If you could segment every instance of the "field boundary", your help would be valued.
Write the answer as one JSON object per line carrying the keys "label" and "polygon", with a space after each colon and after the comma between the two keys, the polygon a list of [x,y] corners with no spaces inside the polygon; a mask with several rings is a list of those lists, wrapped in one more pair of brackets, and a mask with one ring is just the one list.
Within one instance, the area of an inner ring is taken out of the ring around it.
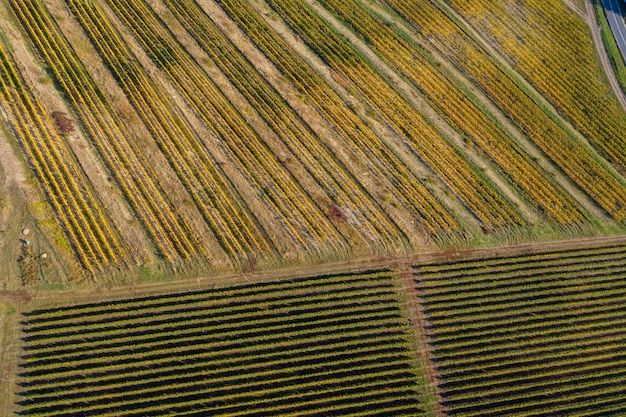
{"label": "field boundary", "polygon": [[421,253],[398,256],[370,257],[325,264],[286,267],[264,271],[254,271],[242,273],[230,273],[222,275],[199,275],[192,278],[173,281],[144,283],[121,286],[84,286],[62,290],[0,291],[0,301],[11,301],[19,311],[24,310],[102,301],[111,301],[149,295],[164,295],[181,292],[225,287],[250,283],[277,281],[326,274],[335,274],[361,271],[373,268],[381,269],[388,268],[400,272],[408,270],[412,265],[437,261],[480,258],[485,256],[494,257],[536,253],[553,249],[565,250],[590,247],[600,247],[615,244],[626,244],[626,235],[609,236],[571,239],[478,248],[459,248],[439,250],[427,250]]}

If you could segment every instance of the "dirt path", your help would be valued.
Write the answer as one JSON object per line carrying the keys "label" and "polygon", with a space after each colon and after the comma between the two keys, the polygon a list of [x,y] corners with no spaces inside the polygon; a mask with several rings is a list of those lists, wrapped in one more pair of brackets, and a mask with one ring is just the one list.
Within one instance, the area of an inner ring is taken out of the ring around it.
{"label": "dirt path", "polygon": [[443,417],[447,416],[447,409],[442,405],[443,393],[440,388],[441,380],[435,361],[433,350],[426,326],[428,322],[420,302],[420,297],[418,291],[415,287],[413,276],[410,265],[406,265],[406,270],[401,273],[401,286],[408,299],[407,310],[417,336],[416,338],[418,353],[428,386],[431,392],[429,394],[434,396],[435,402],[433,406],[434,415],[438,417]]}
{"label": "dirt path", "polygon": [[137,297],[225,287],[319,275],[358,272],[370,269],[382,269],[386,268],[399,271],[406,271],[411,265],[439,261],[492,256],[506,256],[535,253],[557,249],[561,250],[598,247],[617,244],[626,244],[626,235],[611,236],[525,243],[507,246],[495,246],[482,248],[454,249],[426,251],[410,255],[362,258],[346,261],[316,265],[284,267],[270,270],[245,273],[214,275],[203,275],[187,279],[117,286],[97,286],[91,284],[64,290],[0,291],[0,302],[6,301],[21,306],[23,310],[73,304],[132,298]]}
{"label": "dirt path", "polygon": [[586,20],[588,11],[587,9],[583,10],[578,6],[577,6],[575,1],[571,0],[563,0],[564,3],[573,11],[577,14],[584,20]]}
{"label": "dirt path", "polygon": [[16,373],[17,367],[17,363],[16,359],[20,349],[19,344],[18,318],[19,316],[10,303],[0,302],[0,414],[6,416],[12,415],[11,411],[14,405],[13,396],[16,387],[17,377]]}

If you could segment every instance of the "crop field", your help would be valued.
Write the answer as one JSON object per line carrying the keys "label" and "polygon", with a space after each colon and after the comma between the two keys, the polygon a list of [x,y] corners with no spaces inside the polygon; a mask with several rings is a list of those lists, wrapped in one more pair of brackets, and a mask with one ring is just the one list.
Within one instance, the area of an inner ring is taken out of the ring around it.
{"label": "crop field", "polygon": [[[610,99],[610,94],[594,59],[593,45],[590,41],[588,27],[560,1],[525,1],[523,10],[515,6],[513,1],[498,2],[495,8],[492,2],[486,1],[469,2],[450,0],[450,4],[497,46],[498,50],[543,94],[581,131],[598,150],[608,157],[613,164],[623,172],[626,165],[624,141],[626,122],[623,111],[615,101]],[[549,31],[537,37],[538,28],[545,28]],[[498,25],[490,24],[495,20],[499,21]],[[524,17],[523,22],[519,18],[522,13]]]}
{"label": "crop field", "polygon": [[[622,231],[626,212],[626,182],[621,174],[620,155],[620,123],[626,116],[604,85],[592,51],[581,66],[582,75],[545,72],[548,85],[537,82],[523,68],[512,64],[525,49],[502,41],[501,56],[493,52],[495,24],[473,26],[488,19],[483,1],[470,8],[424,0],[367,2],[359,0],[173,1],[4,0],[0,11],[10,25],[0,37],[3,50],[3,113],[10,142],[33,175],[40,196],[55,223],[36,230],[51,243],[59,278],[21,277],[21,283],[65,284],[86,279],[96,282],[135,282],[138,275],[175,277],[191,274],[241,271],[411,253],[420,249],[576,236]],[[546,24],[563,46],[554,53],[573,63],[578,53],[571,45],[590,45],[582,21],[560,6],[529,1],[512,9],[532,13],[534,25]],[[63,132],[52,116],[62,110],[73,129]],[[497,8],[490,12],[507,23],[516,15]],[[577,112],[581,104],[572,97],[586,97],[585,120]],[[526,76],[532,87],[520,84]]]}
{"label": "crop field", "polygon": [[609,75],[591,3],[577,0],[0,0],[0,353],[0,415],[37,416],[467,416],[626,415],[626,325],[626,102]]}
{"label": "crop field", "polygon": [[331,275],[227,288],[31,311],[23,316],[24,353],[20,359],[20,395],[18,415],[47,416],[110,416],[170,415],[187,416],[372,415],[417,416],[424,414],[425,404],[421,373],[413,350],[410,324],[402,311],[396,273],[382,270],[355,274]]}
{"label": "crop field", "polygon": [[[621,181],[615,179],[589,151],[580,143],[569,138],[570,134],[529,96],[527,92],[517,84],[515,79],[469,34],[468,29],[460,26],[431,1],[414,1],[404,2],[390,0],[386,2],[405,18],[411,21],[444,53],[497,103],[501,110],[514,120],[518,125],[539,148],[574,181],[601,206],[616,219],[623,220],[625,215],[622,203],[625,197]],[[596,182],[591,178],[603,178]],[[593,175],[582,174],[593,172]]]}
{"label": "crop field", "polygon": [[434,360],[437,365],[444,405],[452,416],[473,416],[622,415],[626,407],[626,367],[624,355],[626,347],[625,303],[626,293],[626,245],[612,245],[564,251],[558,250],[523,255],[479,258],[418,265],[414,267],[415,281],[426,319],[426,330],[432,343]]}
{"label": "crop field", "polygon": [[53,129],[51,119],[42,109],[42,105],[27,89],[22,78],[15,68],[15,64],[5,49],[0,46],[1,86],[0,100],[5,104],[3,108],[29,164],[40,182],[63,227],[68,233],[75,248],[79,260],[85,268],[90,269],[100,265],[123,263],[124,251],[104,210],[86,181],[84,174],[72,159],[66,143],[57,131]]}

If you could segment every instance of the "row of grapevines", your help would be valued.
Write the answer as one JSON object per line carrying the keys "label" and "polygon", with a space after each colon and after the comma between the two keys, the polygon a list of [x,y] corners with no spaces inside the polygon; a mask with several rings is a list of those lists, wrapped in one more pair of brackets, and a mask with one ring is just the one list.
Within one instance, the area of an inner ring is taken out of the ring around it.
{"label": "row of grapevines", "polygon": [[[278,160],[276,156],[230,103],[213,82],[198,66],[189,66],[194,61],[181,52],[159,43],[169,55],[163,68],[179,87],[183,95],[189,98],[189,102],[195,106],[199,115],[222,141],[232,158],[237,162],[252,184],[256,185],[259,193],[264,195],[264,199],[271,213],[278,215],[285,229],[293,240],[293,244],[301,248],[317,250],[322,245],[327,245],[335,249],[341,249],[344,243],[342,237],[289,172]],[[99,33],[92,33],[94,44],[109,39],[108,46],[114,49],[117,44],[114,33],[107,37],[99,38],[105,35],[104,30],[112,30],[110,25],[101,23]],[[141,87],[139,79],[148,79],[145,73],[137,64],[131,68],[136,74],[128,79],[128,94],[132,94],[134,88]],[[160,99],[153,93],[147,92],[136,104],[141,105]],[[91,19],[98,18],[102,23],[106,18],[100,13],[94,15],[95,6],[84,3],[84,10],[92,12]],[[126,61],[117,71],[123,77],[131,62]],[[130,51],[126,50],[125,55],[130,56]],[[164,101],[163,94],[160,101]]]}
{"label": "row of grapevines", "polygon": [[106,18],[94,4],[81,1],[70,1],[69,5],[105,62],[115,75],[123,90],[150,131],[181,181],[194,199],[198,208],[228,255],[235,257],[251,253],[269,253],[271,248],[254,220],[216,162],[195,135],[186,120],[174,110],[173,104],[162,90],[149,78],[132,53]]}
{"label": "row of grapevines", "polygon": [[424,56],[422,51],[397,34],[388,26],[371,15],[354,0],[345,1],[325,0],[321,3],[337,14],[356,31],[385,62],[406,76],[456,125],[469,134],[483,151],[504,171],[513,182],[552,219],[562,224],[578,223],[584,220],[584,215],[580,207],[566,191],[552,180],[544,170],[500,128],[466,96]]}
{"label": "row of grapevines", "polygon": [[[183,25],[220,69],[259,112],[266,122],[277,134],[331,199],[334,205],[339,208],[346,219],[367,239],[374,250],[382,244],[396,241],[402,233],[367,192],[363,186],[337,158],[332,151],[291,108],[275,89],[218,29],[196,5],[188,1],[165,2]],[[166,67],[170,58],[159,55],[159,50],[177,51],[178,56],[188,61],[187,66],[201,72],[190,56],[182,51],[171,32],[164,27],[156,15],[145,2],[139,1],[121,5],[119,1],[111,1],[124,20],[159,66]],[[158,32],[158,45],[153,39]]]}
{"label": "row of grapevines", "polygon": [[[43,310],[26,313],[23,321],[26,346],[22,360],[20,413],[39,416],[108,415],[130,416],[147,415],[365,415],[373,413],[402,416],[422,416],[421,395],[415,381],[415,367],[410,349],[407,322],[399,308],[399,299],[393,271],[371,271],[357,274],[323,276],[147,298],[71,306],[64,313],[59,309]],[[122,308],[132,309],[136,316],[127,317]],[[65,326],[79,331],[62,335]],[[48,332],[44,327],[56,328],[57,332]]]}
{"label": "row of grapevines", "polygon": [[626,405],[626,396],[621,388],[626,381],[626,362],[620,353],[626,347],[623,335],[626,324],[624,304],[626,300],[626,246],[607,245],[589,249],[572,249],[568,252],[549,251],[532,255],[513,255],[503,258],[502,267],[486,268],[480,259],[436,263],[415,266],[415,281],[428,322],[428,328],[441,380],[444,402],[451,415],[469,416],[534,415],[570,415],[597,412],[608,414]]}
{"label": "row of grapevines", "polygon": [[[153,310],[171,308],[171,305],[191,301],[196,304],[208,302],[210,303],[225,297],[232,297],[235,292],[240,300],[252,299],[260,294],[281,293],[283,282],[266,282],[246,286],[245,293],[240,287],[226,288],[208,293],[204,291],[190,292],[151,296],[129,300],[123,300],[107,303],[107,311],[112,314],[121,314],[125,316],[149,308]],[[65,305],[58,308],[48,308],[44,310],[35,310],[25,314],[30,326],[36,325],[44,325],[49,322],[68,321],[78,318],[84,320],[91,315],[99,315],[101,304],[75,306]],[[333,275],[324,277],[325,288],[332,288],[332,286],[347,287],[356,283],[361,275]],[[385,279],[390,271],[383,270],[376,273],[369,271],[363,271],[368,274],[369,281],[374,282]],[[311,285],[308,280],[290,280],[290,289],[306,288]]]}
{"label": "row of grapevines", "polygon": [[66,142],[53,127],[53,122],[40,102],[32,95],[16,68],[13,59],[9,55],[4,46],[0,44],[0,103],[22,149],[58,219],[79,261],[85,269],[92,270],[121,262],[126,256],[123,246],[110,221],[104,213],[101,204],[94,195],[84,174],[72,158],[72,152]]}
{"label": "row of grapevines", "polygon": [[[408,168],[406,164],[373,133],[328,85],[297,53],[293,48],[278,35],[249,3],[241,0],[223,0],[219,4],[240,26],[263,52],[313,105],[331,122],[335,129],[362,158],[373,172],[377,173],[381,181],[386,181],[391,190],[395,190],[393,197],[402,203],[414,213],[422,218],[425,226],[432,235],[460,231],[458,223],[421,183],[418,177]],[[193,4],[186,4],[188,8],[197,7]]]}
{"label": "row of grapevines", "polygon": [[523,220],[518,215],[468,163],[436,130],[424,117],[399,94],[346,42],[337,35],[329,25],[313,12],[305,1],[274,0],[268,2],[315,51],[332,67],[354,85],[357,89],[385,118],[390,125],[410,143],[415,151],[456,193],[478,219],[489,227],[502,227],[522,224]]}
{"label": "row of grapevines", "polygon": [[[573,263],[589,254],[602,254],[610,257],[613,253],[622,251],[619,245],[613,247],[606,246],[601,248],[589,248],[583,255],[570,249],[565,249],[561,251],[555,251],[547,253],[539,253],[524,255],[523,258],[524,262],[521,263],[522,258],[517,258],[513,261],[508,258],[498,256],[483,258],[483,257],[471,262],[474,268],[509,268],[512,262],[526,267],[532,264],[537,265],[543,265],[557,257],[570,259]],[[446,269],[445,273],[458,273],[450,267]],[[459,265],[459,269],[465,269],[464,265]],[[429,268],[426,264],[423,268]],[[469,263],[470,261],[465,262]]]}
{"label": "row of grapevines", "polygon": [[194,239],[187,224],[176,214],[176,210],[169,201],[165,193],[154,180],[157,176],[150,170],[150,166],[135,149],[124,132],[120,123],[114,115],[104,97],[55,22],[54,22],[43,4],[39,0],[15,1],[9,2],[23,28],[31,39],[35,47],[53,73],[54,78],[74,108],[91,140],[122,190],[126,198],[154,242],[161,255],[170,261],[194,256],[199,248],[203,251],[205,247]]}
{"label": "row of grapevines", "polygon": [[[207,304],[213,305],[210,315],[203,311],[184,311],[179,318],[176,313],[168,312],[168,321],[159,324],[173,326],[182,330],[181,324],[189,323],[197,316],[199,321],[208,320],[223,321],[225,315],[249,314],[249,311],[240,311],[230,305],[221,310],[216,310],[214,303],[195,302],[200,306]],[[32,347],[38,339],[48,339],[52,336],[60,339],[79,335],[87,339],[91,336],[84,326],[90,322],[81,320],[81,329],[75,328],[75,321],[67,322],[60,321],[62,325],[62,330],[56,327],[50,326],[46,328],[36,327],[29,333],[28,339]],[[122,327],[131,322],[135,323],[133,330],[138,343],[142,335],[150,338],[149,327],[144,328],[139,324],[142,320],[151,319],[149,315],[142,316],[138,315],[109,315],[109,325],[105,328],[101,326],[98,330],[99,337],[108,335],[103,332],[115,333]],[[324,302],[329,299],[333,300],[340,296],[347,297],[355,294],[345,288],[345,283],[343,287],[332,286],[328,291],[333,291],[337,293],[321,293],[315,296],[311,296],[311,302],[316,302],[315,309],[303,309],[300,314],[310,314],[311,319],[319,318],[323,313]],[[285,320],[275,315],[284,307],[277,307],[272,312],[262,316],[264,320]],[[281,298],[281,302],[288,303],[293,303],[298,300],[297,296],[288,296]],[[373,287],[371,297],[386,295],[384,290]],[[286,313],[293,308],[293,304],[286,304],[284,308]],[[253,323],[246,324],[252,331],[257,326]],[[191,326],[188,330],[195,331],[195,327]],[[155,313],[155,309],[151,308],[150,312]],[[149,323],[154,323],[153,317]],[[224,322],[226,331],[228,325]],[[345,306],[349,311],[349,305]]]}
{"label": "row of grapevines", "polygon": [[620,221],[626,219],[626,190],[623,184],[595,159],[587,148],[573,138],[535,103],[496,63],[488,53],[434,3],[424,0],[399,1],[395,0],[385,0],[395,10],[412,23],[438,48],[448,56],[475,83],[482,88],[500,109],[511,118],[546,155],[586,193],[590,196],[611,216]]}
{"label": "row of grapevines", "polygon": [[499,2],[495,6],[489,1],[465,2],[451,0],[450,4],[482,32],[499,45],[499,49],[520,72],[565,115],[572,120],[575,126],[589,138],[590,142],[623,172],[626,170],[626,116],[601,76],[602,70],[598,61],[589,30],[581,18],[569,10],[564,2],[552,0],[548,1],[527,0],[513,4],[509,2]]}

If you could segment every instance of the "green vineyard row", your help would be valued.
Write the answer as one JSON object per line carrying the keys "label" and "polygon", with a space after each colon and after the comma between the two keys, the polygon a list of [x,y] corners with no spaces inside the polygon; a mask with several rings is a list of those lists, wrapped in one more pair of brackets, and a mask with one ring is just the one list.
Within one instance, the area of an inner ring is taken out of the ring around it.
{"label": "green vineyard row", "polygon": [[596,413],[611,413],[626,405],[626,396],[623,387],[626,382],[626,363],[624,359],[626,318],[626,246],[616,245],[589,249],[579,249],[481,259],[465,260],[418,265],[414,267],[415,279],[439,376],[444,405],[452,416],[592,415]]}
{"label": "green vineyard row", "polygon": [[42,416],[105,415],[133,416],[150,414],[203,415],[367,415],[373,413],[413,416],[423,415],[423,388],[417,383],[419,372],[411,343],[409,322],[401,310],[396,273],[384,270],[342,275],[332,275],[136,299],[72,306],[63,309],[39,310],[26,313],[22,321],[25,347],[20,363],[21,387],[18,414]]}

